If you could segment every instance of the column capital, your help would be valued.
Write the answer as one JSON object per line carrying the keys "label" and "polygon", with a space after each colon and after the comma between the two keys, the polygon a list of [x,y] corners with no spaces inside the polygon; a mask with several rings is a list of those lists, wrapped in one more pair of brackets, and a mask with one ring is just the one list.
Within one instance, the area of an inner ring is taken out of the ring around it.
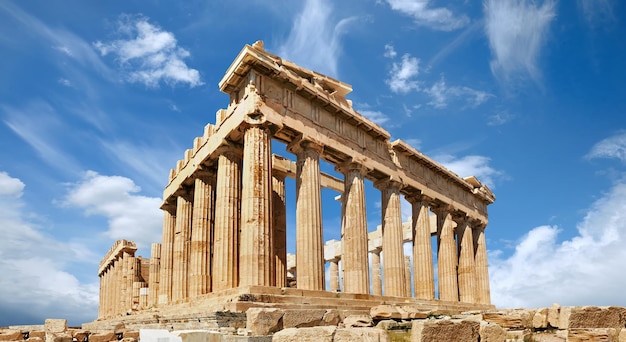
{"label": "column capital", "polygon": [[217,171],[216,169],[203,164],[201,164],[194,173],[194,177],[206,182],[213,180],[216,177]]}
{"label": "column capital", "polygon": [[309,137],[306,137],[301,134],[293,140],[288,144],[286,149],[290,152],[296,154],[302,153],[306,151],[315,151],[318,155],[322,153],[324,148],[323,143],[315,141],[315,140]]}
{"label": "column capital", "polygon": [[412,194],[405,194],[404,197],[409,203],[414,204],[429,204],[432,200],[431,198],[427,196],[420,192]]}
{"label": "column capital", "polygon": [[470,217],[465,213],[461,211],[455,211],[451,212],[452,219],[457,223],[457,226],[459,226],[463,224],[469,224],[470,222]]}
{"label": "column capital", "polygon": [[177,197],[181,197],[184,199],[188,201],[192,201],[193,199],[193,189],[187,186],[182,186],[174,193]]}
{"label": "column capital", "polygon": [[431,203],[431,211],[436,214],[451,214],[455,212],[455,208],[452,204],[442,203]]}
{"label": "column capital", "polygon": [[228,140],[224,140],[220,145],[215,151],[215,154],[219,156],[222,155],[234,160],[241,161],[243,157],[243,146]]}
{"label": "column capital", "polygon": [[363,175],[365,175],[370,169],[365,166],[362,162],[356,161],[352,159],[350,159],[346,161],[337,165],[335,168],[336,171],[344,174],[348,172],[348,171],[357,170]]}
{"label": "column capital", "polygon": [[374,182],[374,187],[380,190],[390,189],[401,190],[404,186],[401,179],[394,177],[389,177],[381,179],[380,179]]}

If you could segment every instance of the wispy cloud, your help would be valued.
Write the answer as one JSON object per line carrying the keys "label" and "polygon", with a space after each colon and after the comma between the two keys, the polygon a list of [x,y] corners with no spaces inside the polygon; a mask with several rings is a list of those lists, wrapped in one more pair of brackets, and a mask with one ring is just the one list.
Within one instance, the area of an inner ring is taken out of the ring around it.
{"label": "wispy cloud", "polygon": [[393,10],[395,10],[412,17],[417,25],[427,27],[434,30],[449,31],[463,27],[469,23],[469,18],[464,15],[455,15],[448,9],[444,7],[430,7],[431,0],[387,0],[387,2]]}
{"label": "wispy cloud", "polygon": [[75,254],[76,249],[72,242],[62,242],[44,234],[42,229],[28,219],[32,214],[26,211],[21,195],[26,190],[24,183],[19,179],[12,177],[5,172],[0,172],[0,245],[0,289],[0,325],[13,324],[17,321],[32,322],[40,322],[49,317],[63,317],[68,319],[72,325],[81,324],[87,320],[96,318],[98,299],[98,283],[82,283],[66,270],[68,262],[80,262],[81,257]]}
{"label": "wispy cloud", "polygon": [[393,62],[392,67],[389,73],[389,77],[386,82],[392,92],[397,93],[407,93],[412,90],[418,90],[420,89],[418,81],[416,79],[419,73],[419,65],[420,61],[419,59],[408,54],[404,54],[402,57],[400,62]]}
{"label": "wispy cloud", "polygon": [[499,307],[537,307],[548,306],[555,302],[565,305],[626,305],[626,299],[623,295],[623,285],[626,281],[626,273],[614,271],[622,268],[626,255],[626,251],[623,247],[626,242],[626,182],[622,181],[614,185],[611,190],[591,205],[582,221],[577,224],[577,235],[567,240],[559,241],[560,227],[552,226],[540,226],[533,229],[520,239],[513,254],[509,257],[504,258],[499,251],[491,251],[490,256],[490,271],[492,302]]}
{"label": "wispy cloud", "polygon": [[486,92],[477,90],[464,86],[456,86],[448,87],[443,76],[442,76],[439,81],[429,88],[423,90],[426,94],[430,96],[431,100],[428,104],[435,108],[440,109],[446,108],[451,99],[457,100],[458,99],[463,101],[466,106],[474,108],[486,102],[493,95]]}
{"label": "wispy cloud", "polygon": [[84,209],[86,215],[99,215],[107,218],[109,226],[105,234],[112,239],[128,239],[136,242],[139,248],[144,248],[152,242],[160,240],[162,220],[162,213],[159,208],[161,202],[161,198],[149,197],[136,194],[141,190],[131,179],[119,176],[104,176],[92,171],[87,171],[82,180],[71,185],[64,201],[66,205]]}
{"label": "wispy cloud", "polygon": [[301,12],[296,16],[291,30],[286,40],[277,48],[277,53],[281,56],[305,67],[328,74],[334,77],[338,77],[338,61],[342,51],[341,44],[341,38],[347,31],[348,26],[355,21],[357,17],[350,17],[337,20],[332,17],[333,11],[332,3],[326,0],[306,0]]}
{"label": "wispy cloud", "polygon": [[501,111],[489,116],[487,121],[487,125],[492,126],[499,126],[509,122],[514,119],[514,115],[510,113],[507,111]]}
{"label": "wispy cloud", "polygon": [[577,0],[578,9],[587,24],[592,28],[614,22],[616,19],[614,12],[615,1],[611,0]]}
{"label": "wispy cloud", "polygon": [[541,73],[537,65],[537,60],[547,40],[550,24],[556,15],[555,0],[545,0],[541,3],[527,0],[484,0],[485,29],[489,42],[492,54],[491,69],[493,74],[506,80],[515,75],[524,77],[529,76],[536,82],[540,80]]}
{"label": "wispy cloud", "polygon": [[433,156],[433,158],[447,168],[462,177],[475,176],[483,183],[494,189],[495,187],[495,180],[503,178],[505,176],[503,172],[496,169],[490,165],[490,158],[478,155],[471,155],[458,158],[452,155],[446,154]]}
{"label": "wispy cloud", "polygon": [[610,137],[602,140],[594,145],[589,153],[585,156],[587,159],[602,158],[613,158],[621,160],[622,162],[626,162],[626,131],[621,131]]}
{"label": "wispy cloud", "polygon": [[359,113],[378,125],[382,125],[388,121],[389,117],[385,114],[379,111],[367,110],[360,110]]}
{"label": "wispy cloud", "polygon": [[188,67],[184,59],[190,56],[189,51],[179,46],[173,33],[165,31],[158,26],[149,23],[148,18],[141,16],[122,15],[119,20],[117,29],[119,34],[126,38],[107,42],[98,41],[93,44],[103,56],[110,54],[116,55],[126,79],[130,82],[138,82],[154,88],[162,81],[169,85],[182,84],[187,84],[191,87],[202,85],[199,71]]}
{"label": "wispy cloud", "polygon": [[390,44],[386,44],[384,47],[385,50],[384,57],[389,58],[395,58],[397,55],[396,50],[395,52],[394,46]]}

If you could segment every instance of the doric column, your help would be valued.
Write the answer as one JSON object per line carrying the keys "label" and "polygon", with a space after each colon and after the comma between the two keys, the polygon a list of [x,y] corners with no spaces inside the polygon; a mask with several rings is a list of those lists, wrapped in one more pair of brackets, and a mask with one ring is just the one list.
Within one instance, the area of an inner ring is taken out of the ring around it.
{"label": "doric column", "polygon": [[190,243],[192,208],[192,194],[185,190],[177,198],[177,205],[173,255],[172,301],[181,301],[187,298],[188,290],[188,271]]}
{"label": "doric column", "polygon": [[239,286],[249,285],[272,286],[275,279],[274,269],[276,261],[274,255],[272,229],[271,207],[272,187],[271,142],[269,129],[259,126],[250,126],[245,130],[244,139],[241,205],[241,244],[239,264]]}
{"label": "doric column", "polygon": [[380,255],[381,249],[376,249],[371,253],[372,261],[372,295],[382,295],[382,285]]}
{"label": "doric column", "polygon": [[437,251],[438,261],[438,277],[439,299],[446,301],[459,301],[458,290],[457,265],[457,248],[454,233],[454,222],[451,216],[451,209],[446,207],[440,207],[436,209],[437,221],[438,247]]}
{"label": "doric column", "polygon": [[490,297],[490,290],[487,255],[486,241],[484,231],[485,227],[482,225],[477,225],[474,229],[473,233],[475,254],[475,274],[477,289],[477,303],[484,304],[491,304]]}
{"label": "doric column", "polygon": [[141,259],[137,257],[132,257],[130,262],[131,264],[131,268],[132,276],[129,277],[129,286],[132,290],[129,297],[129,309],[133,309],[139,308],[140,294],[140,290],[145,284],[141,279]]}
{"label": "doric column", "polygon": [[403,297],[407,296],[404,268],[403,240],[402,221],[400,205],[400,183],[388,180],[375,182],[375,187],[381,190],[382,196],[382,241],[384,285],[384,296],[390,296]]}
{"label": "doric column", "polygon": [[98,314],[98,318],[102,318],[103,316],[104,302],[104,292],[106,289],[104,282],[104,274],[106,273],[102,272],[104,273],[99,274],[99,285],[100,283],[99,290],[99,297]]}
{"label": "doric column", "polygon": [[411,288],[411,261],[410,256],[405,255],[404,257],[405,275],[405,279],[406,283],[405,287],[407,292],[406,296],[410,298],[412,293]]}
{"label": "doric column", "polygon": [[420,299],[426,299],[430,300],[435,299],[434,278],[434,269],[433,264],[430,222],[427,203],[422,195],[416,196],[407,196],[406,199],[412,206],[412,227],[413,257],[413,273],[414,297]]}
{"label": "doric column", "polygon": [[210,272],[211,258],[210,247],[212,242],[213,222],[212,214],[213,212],[215,175],[211,172],[200,170],[194,182],[194,192],[191,237],[190,259],[189,268],[189,292],[188,296],[191,298],[210,292],[211,282],[211,276]]}
{"label": "doric column", "polygon": [[457,224],[456,230],[458,239],[458,253],[459,257],[457,275],[458,273],[459,301],[467,303],[476,303],[476,275],[474,255],[474,241],[472,229],[469,224],[467,216],[463,214],[461,215],[452,215]]}
{"label": "doric column", "polygon": [[212,287],[213,291],[238,287],[238,259],[241,183],[241,148],[231,145],[222,146],[221,153],[218,160],[216,191],[215,217],[212,277]]}
{"label": "doric column", "polygon": [[319,157],[322,151],[323,147],[317,144],[307,141],[298,140],[291,143],[287,148],[297,156],[296,185],[296,253],[297,281],[297,289],[324,290],[324,274],[323,241],[321,206]]}
{"label": "doric column", "polygon": [[[337,259],[334,259],[330,260],[329,273],[330,280],[329,287],[329,291],[332,292],[339,292],[340,288],[339,275],[339,259],[335,258]],[[345,287],[345,276],[344,278],[344,289]]]}
{"label": "doric column", "polygon": [[127,252],[123,252],[121,259],[121,264],[122,268],[120,277],[121,279],[121,290],[119,300],[119,308],[118,313],[123,313],[127,311],[129,307],[129,298],[133,298],[130,294],[132,293],[132,284],[129,289],[128,283],[129,283],[130,256]]}
{"label": "doric column", "polygon": [[285,184],[285,174],[278,172],[274,172],[272,180],[272,208],[274,248],[275,264],[275,286],[281,288],[287,286],[287,250],[286,246],[287,240],[286,207]]}
{"label": "doric column", "polygon": [[365,294],[369,293],[368,237],[365,199],[364,180],[365,169],[362,165],[350,162],[336,169],[344,174],[344,192],[342,196],[342,258],[343,280],[343,292],[350,293],[358,293]]}
{"label": "doric column", "polygon": [[117,257],[116,258],[113,263],[112,286],[111,311],[111,316],[117,315],[120,311],[120,304],[121,286],[122,288],[121,280],[121,276],[120,276],[122,268],[122,262],[121,258]]}
{"label": "doric column", "polygon": [[149,307],[155,307],[158,303],[159,284],[160,278],[160,271],[161,249],[161,243],[152,243],[151,247],[150,268],[149,273],[148,296],[146,305]]}
{"label": "doric column", "polygon": [[175,208],[171,208],[172,212],[164,210],[164,214],[163,233],[161,249],[161,262],[158,298],[158,304],[162,305],[170,303],[172,298],[172,280],[173,258],[173,248],[176,218],[175,213],[176,212]]}

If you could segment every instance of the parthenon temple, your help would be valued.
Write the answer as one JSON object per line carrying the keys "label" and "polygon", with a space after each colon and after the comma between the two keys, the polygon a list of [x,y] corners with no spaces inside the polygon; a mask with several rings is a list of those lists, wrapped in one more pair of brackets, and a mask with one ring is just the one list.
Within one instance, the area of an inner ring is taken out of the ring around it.
{"label": "parthenon temple", "polygon": [[[100,263],[100,320],[159,308],[166,315],[182,308],[188,313],[219,308],[242,312],[253,306],[286,307],[302,305],[325,307],[366,308],[382,303],[407,303],[426,308],[491,309],[485,231],[488,221],[487,206],[496,200],[489,188],[473,176],[463,179],[401,140],[390,141],[389,133],[356,111],[346,97],[352,90],[350,85],[294,64],[266,51],[261,41],[243,48],[219,83],[220,90],[231,97],[227,108],[218,110],[214,124],[208,124],[170,172],[161,207],[164,217],[161,243],[152,243],[150,260],[135,257],[136,245],[128,241],[118,241]],[[336,190],[341,204],[341,226],[324,228],[340,231],[341,240],[325,241],[323,234],[321,188]],[[371,181],[380,194],[381,222],[377,229],[368,230],[365,191],[365,181]],[[295,204],[295,231],[288,235],[286,211],[288,201]],[[411,219],[403,223],[401,208],[402,196],[412,205]],[[295,236],[295,261],[288,265],[287,236]],[[284,143],[289,156],[273,154],[272,141]],[[330,164],[344,179],[320,171],[320,161]],[[295,194],[285,193],[285,178],[295,178]],[[405,257],[404,244],[411,244],[411,254]]]}

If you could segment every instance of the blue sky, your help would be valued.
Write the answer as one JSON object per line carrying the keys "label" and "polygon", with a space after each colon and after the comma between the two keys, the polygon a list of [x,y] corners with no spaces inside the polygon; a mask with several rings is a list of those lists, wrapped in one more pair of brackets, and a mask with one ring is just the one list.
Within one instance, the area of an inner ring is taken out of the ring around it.
{"label": "blue sky", "polygon": [[[149,257],[149,243],[160,241],[162,216],[158,208],[168,173],[218,110],[227,106],[228,99],[216,85],[243,45],[264,39],[266,49],[301,65],[332,76],[354,86],[348,97],[360,113],[462,176],[474,175],[490,186],[498,199],[489,209],[490,221],[487,231],[493,303],[500,307],[563,305],[625,305],[626,221],[626,37],[625,5],[617,0],[535,1],[522,0],[446,1],[425,0],[273,1],[186,2],[162,1],[86,2],[77,0],[61,2],[37,1],[0,1],[0,264],[0,325],[38,323],[49,317],[68,318],[73,325],[94,319],[97,313],[98,278],[96,274],[98,262],[117,238],[137,240],[142,255]],[[331,190],[323,190],[325,239],[338,238],[340,207]],[[371,231],[380,221],[380,194],[367,184],[367,212]],[[403,216],[411,215],[404,205]]]}

